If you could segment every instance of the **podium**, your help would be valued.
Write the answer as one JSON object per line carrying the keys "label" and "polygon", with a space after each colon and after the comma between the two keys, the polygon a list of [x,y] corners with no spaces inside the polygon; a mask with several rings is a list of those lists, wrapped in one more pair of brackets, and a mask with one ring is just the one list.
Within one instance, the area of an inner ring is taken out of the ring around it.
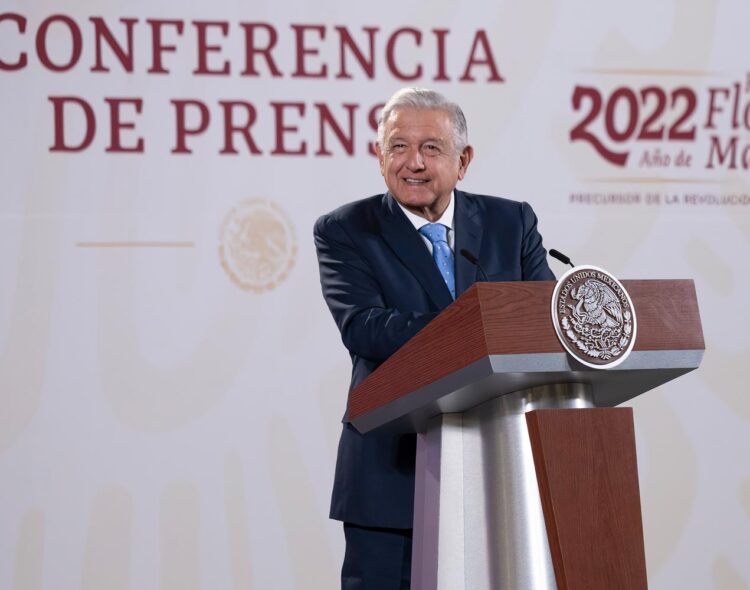
{"label": "podium", "polygon": [[590,369],[565,352],[555,333],[549,309],[555,282],[476,283],[349,394],[349,419],[361,433],[378,428],[417,433],[417,448],[412,579],[413,590],[513,590],[642,589],[647,585],[632,409],[613,407],[698,367],[705,349],[694,285],[690,280],[622,280],[634,304],[639,326],[634,347],[625,361],[610,370]]}

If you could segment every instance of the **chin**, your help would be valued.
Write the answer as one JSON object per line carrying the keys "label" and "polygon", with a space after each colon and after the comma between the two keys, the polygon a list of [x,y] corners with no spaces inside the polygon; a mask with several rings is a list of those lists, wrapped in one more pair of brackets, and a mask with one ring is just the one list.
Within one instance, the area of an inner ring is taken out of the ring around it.
{"label": "chin", "polygon": [[407,187],[407,188],[400,190],[399,193],[403,198],[403,202],[407,202],[416,206],[425,206],[433,203],[436,199],[434,194],[422,187]]}
{"label": "chin", "polygon": [[429,198],[419,198],[411,197],[411,198],[407,196],[406,198],[399,198],[400,202],[407,208],[412,208],[423,209],[427,207],[431,207],[434,203],[434,200]]}

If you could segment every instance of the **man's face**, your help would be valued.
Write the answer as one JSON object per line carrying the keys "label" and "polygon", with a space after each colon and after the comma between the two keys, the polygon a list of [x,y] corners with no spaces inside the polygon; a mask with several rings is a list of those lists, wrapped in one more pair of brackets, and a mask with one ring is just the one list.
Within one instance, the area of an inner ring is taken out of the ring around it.
{"label": "man's face", "polygon": [[383,150],[377,145],[376,150],[379,160],[381,173],[390,192],[405,208],[433,222],[440,217],[450,201],[451,194],[458,181],[463,178],[473,155],[472,146],[467,146],[460,155],[456,152],[452,125],[448,113],[442,110],[430,109],[398,108],[393,110],[385,125],[384,144]]}

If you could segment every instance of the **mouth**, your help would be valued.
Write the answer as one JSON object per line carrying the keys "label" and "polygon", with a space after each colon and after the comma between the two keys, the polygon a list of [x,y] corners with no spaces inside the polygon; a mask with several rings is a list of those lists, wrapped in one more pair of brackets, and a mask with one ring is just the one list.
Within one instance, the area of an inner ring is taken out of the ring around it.
{"label": "mouth", "polygon": [[402,181],[409,185],[416,186],[422,185],[427,183],[428,181],[427,179],[423,179],[407,177],[406,178],[402,178]]}

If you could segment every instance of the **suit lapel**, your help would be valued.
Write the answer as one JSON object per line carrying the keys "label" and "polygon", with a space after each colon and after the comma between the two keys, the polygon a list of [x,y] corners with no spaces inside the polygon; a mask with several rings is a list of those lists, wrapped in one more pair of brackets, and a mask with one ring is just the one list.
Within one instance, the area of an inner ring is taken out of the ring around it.
{"label": "suit lapel", "polygon": [[460,254],[461,249],[465,249],[476,257],[480,256],[480,249],[482,237],[482,227],[480,211],[476,204],[467,194],[460,191],[455,191],[456,197],[454,220],[456,234],[455,249],[456,271],[456,293],[457,297],[475,282],[478,272],[478,268]]}
{"label": "suit lapel", "polygon": [[382,200],[382,210],[383,214],[381,226],[383,238],[398,257],[416,278],[439,309],[443,309],[452,302],[452,297],[435,264],[419,234],[400,209],[391,194],[385,193]]}

